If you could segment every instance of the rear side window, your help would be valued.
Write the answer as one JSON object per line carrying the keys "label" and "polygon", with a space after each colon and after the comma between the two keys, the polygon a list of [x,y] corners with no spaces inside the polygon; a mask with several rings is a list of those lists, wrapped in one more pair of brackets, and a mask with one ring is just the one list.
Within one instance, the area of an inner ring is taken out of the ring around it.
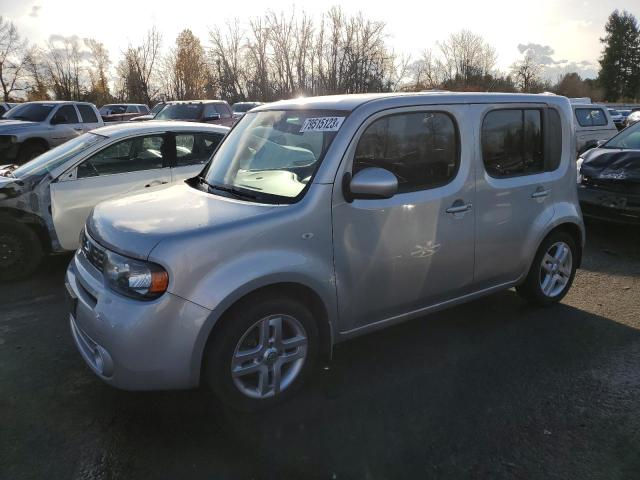
{"label": "rear side window", "polygon": [[398,180],[400,193],[426,189],[444,185],[455,177],[459,164],[459,141],[457,128],[451,116],[442,112],[414,112],[390,115],[374,121],[365,131],[359,141],[354,158],[353,173],[368,167],[378,167],[386,169],[395,174]]}
{"label": "rear side window", "polygon": [[482,152],[485,169],[490,176],[500,178],[533,174],[545,171],[542,124],[542,110],[536,109],[511,109],[491,111],[485,116],[482,127]]}
{"label": "rear side window", "polygon": [[218,113],[220,114],[222,118],[227,118],[232,116],[232,112],[231,111],[227,106],[227,105],[220,103],[222,104],[216,104],[216,108]]}
{"label": "rear side window", "polygon": [[73,124],[78,123],[78,117],[75,109],[73,105],[62,105],[55,114],[55,116],[59,116],[64,117],[65,121],[59,123]]}
{"label": "rear side window", "polygon": [[77,107],[79,111],[82,118],[82,123],[97,123],[98,120],[93,108],[88,105],[78,104]]}
{"label": "rear side window", "polygon": [[190,165],[203,164],[208,161],[222,139],[224,135],[215,133],[186,133],[175,135],[176,145],[176,166],[186,166]]}
{"label": "rear side window", "polygon": [[603,110],[599,108],[577,108],[575,111],[575,115],[578,122],[580,126],[586,127],[593,126],[606,126],[608,123],[607,118]]}

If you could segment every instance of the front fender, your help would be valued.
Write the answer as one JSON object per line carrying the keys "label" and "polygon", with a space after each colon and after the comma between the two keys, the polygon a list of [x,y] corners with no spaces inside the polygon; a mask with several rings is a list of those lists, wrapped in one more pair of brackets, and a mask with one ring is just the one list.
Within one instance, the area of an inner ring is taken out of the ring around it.
{"label": "front fender", "polygon": [[311,257],[307,254],[278,251],[257,251],[229,262],[216,268],[205,278],[198,285],[189,296],[191,301],[212,310],[201,329],[192,353],[193,384],[197,384],[200,376],[200,368],[205,347],[210,334],[219,320],[230,307],[249,294],[265,287],[280,284],[296,284],[311,290],[318,296],[324,305],[328,318],[329,328],[331,332],[337,316],[337,304],[332,266],[328,265],[319,258]]}

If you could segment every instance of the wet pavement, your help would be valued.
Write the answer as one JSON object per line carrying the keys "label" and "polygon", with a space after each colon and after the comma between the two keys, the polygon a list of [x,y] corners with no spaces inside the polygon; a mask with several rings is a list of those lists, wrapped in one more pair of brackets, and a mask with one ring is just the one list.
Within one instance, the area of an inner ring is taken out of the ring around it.
{"label": "wet pavement", "polygon": [[181,392],[128,393],[106,386],[84,365],[70,338],[62,284],[68,257],[50,258],[34,279],[0,286],[0,479],[163,479],[310,478],[341,479],[432,478],[613,479],[640,478],[640,230],[596,224],[588,226],[588,244],[582,268],[578,273],[572,290],[561,305],[545,309],[530,308],[511,290],[338,345],[332,363],[318,371],[302,392],[289,402],[255,416],[227,413],[205,389]]}

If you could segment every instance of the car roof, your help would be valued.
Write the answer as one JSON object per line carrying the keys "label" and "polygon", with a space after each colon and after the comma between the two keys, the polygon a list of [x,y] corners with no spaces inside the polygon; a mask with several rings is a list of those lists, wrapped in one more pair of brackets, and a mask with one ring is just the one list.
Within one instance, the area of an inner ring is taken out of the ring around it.
{"label": "car roof", "polygon": [[125,122],[98,128],[90,132],[111,138],[140,134],[173,131],[192,131],[213,132],[225,134],[231,129],[225,126],[194,122],[170,121],[149,121],[145,122]]}
{"label": "car roof", "polygon": [[165,102],[168,104],[195,104],[216,103],[226,103],[226,101],[218,99],[213,99],[215,100],[178,100]]}
{"label": "car roof", "polygon": [[94,105],[90,102],[80,101],[56,100],[39,100],[41,101],[36,101],[24,102],[21,104],[79,104]]}
{"label": "car roof", "polygon": [[494,103],[568,103],[566,97],[551,94],[479,93],[433,91],[414,93],[376,93],[320,96],[316,97],[301,97],[289,100],[282,100],[260,106],[253,110],[255,112],[273,110],[302,110],[307,109],[352,111],[365,104],[373,102],[382,103],[381,108],[391,108],[406,105],[408,101],[415,101],[415,105],[445,104]]}

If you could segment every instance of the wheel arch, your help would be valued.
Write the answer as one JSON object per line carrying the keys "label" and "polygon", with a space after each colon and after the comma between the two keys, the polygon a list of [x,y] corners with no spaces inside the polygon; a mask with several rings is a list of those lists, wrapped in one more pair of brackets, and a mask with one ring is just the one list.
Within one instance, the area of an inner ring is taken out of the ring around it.
{"label": "wheel arch", "polygon": [[324,360],[331,359],[333,343],[333,329],[327,306],[318,292],[308,285],[295,281],[281,281],[256,287],[247,292],[234,296],[233,300],[227,302],[223,309],[218,313],[214,312],[215,318],[201,335],[202,340],[195,346],[193,365],[195,383],[199,384],[201,380],[205,358],[205,353],[208,345],[215,332],[219,330],[229,317],[228,314],[230,310],[258,295],[272,295],[285,296],[303,302],[305,306],[309,307],[318,327],[319,339],[319,353]]}
{"label": "wheel arch", "polygon": [[48,228],[44,220],[36,214],[13,208],[7,207],[0,207],[0,221],[21,223],[34,230],[40,241],[44,252],[50,253],[52,250],[52,239]]}

